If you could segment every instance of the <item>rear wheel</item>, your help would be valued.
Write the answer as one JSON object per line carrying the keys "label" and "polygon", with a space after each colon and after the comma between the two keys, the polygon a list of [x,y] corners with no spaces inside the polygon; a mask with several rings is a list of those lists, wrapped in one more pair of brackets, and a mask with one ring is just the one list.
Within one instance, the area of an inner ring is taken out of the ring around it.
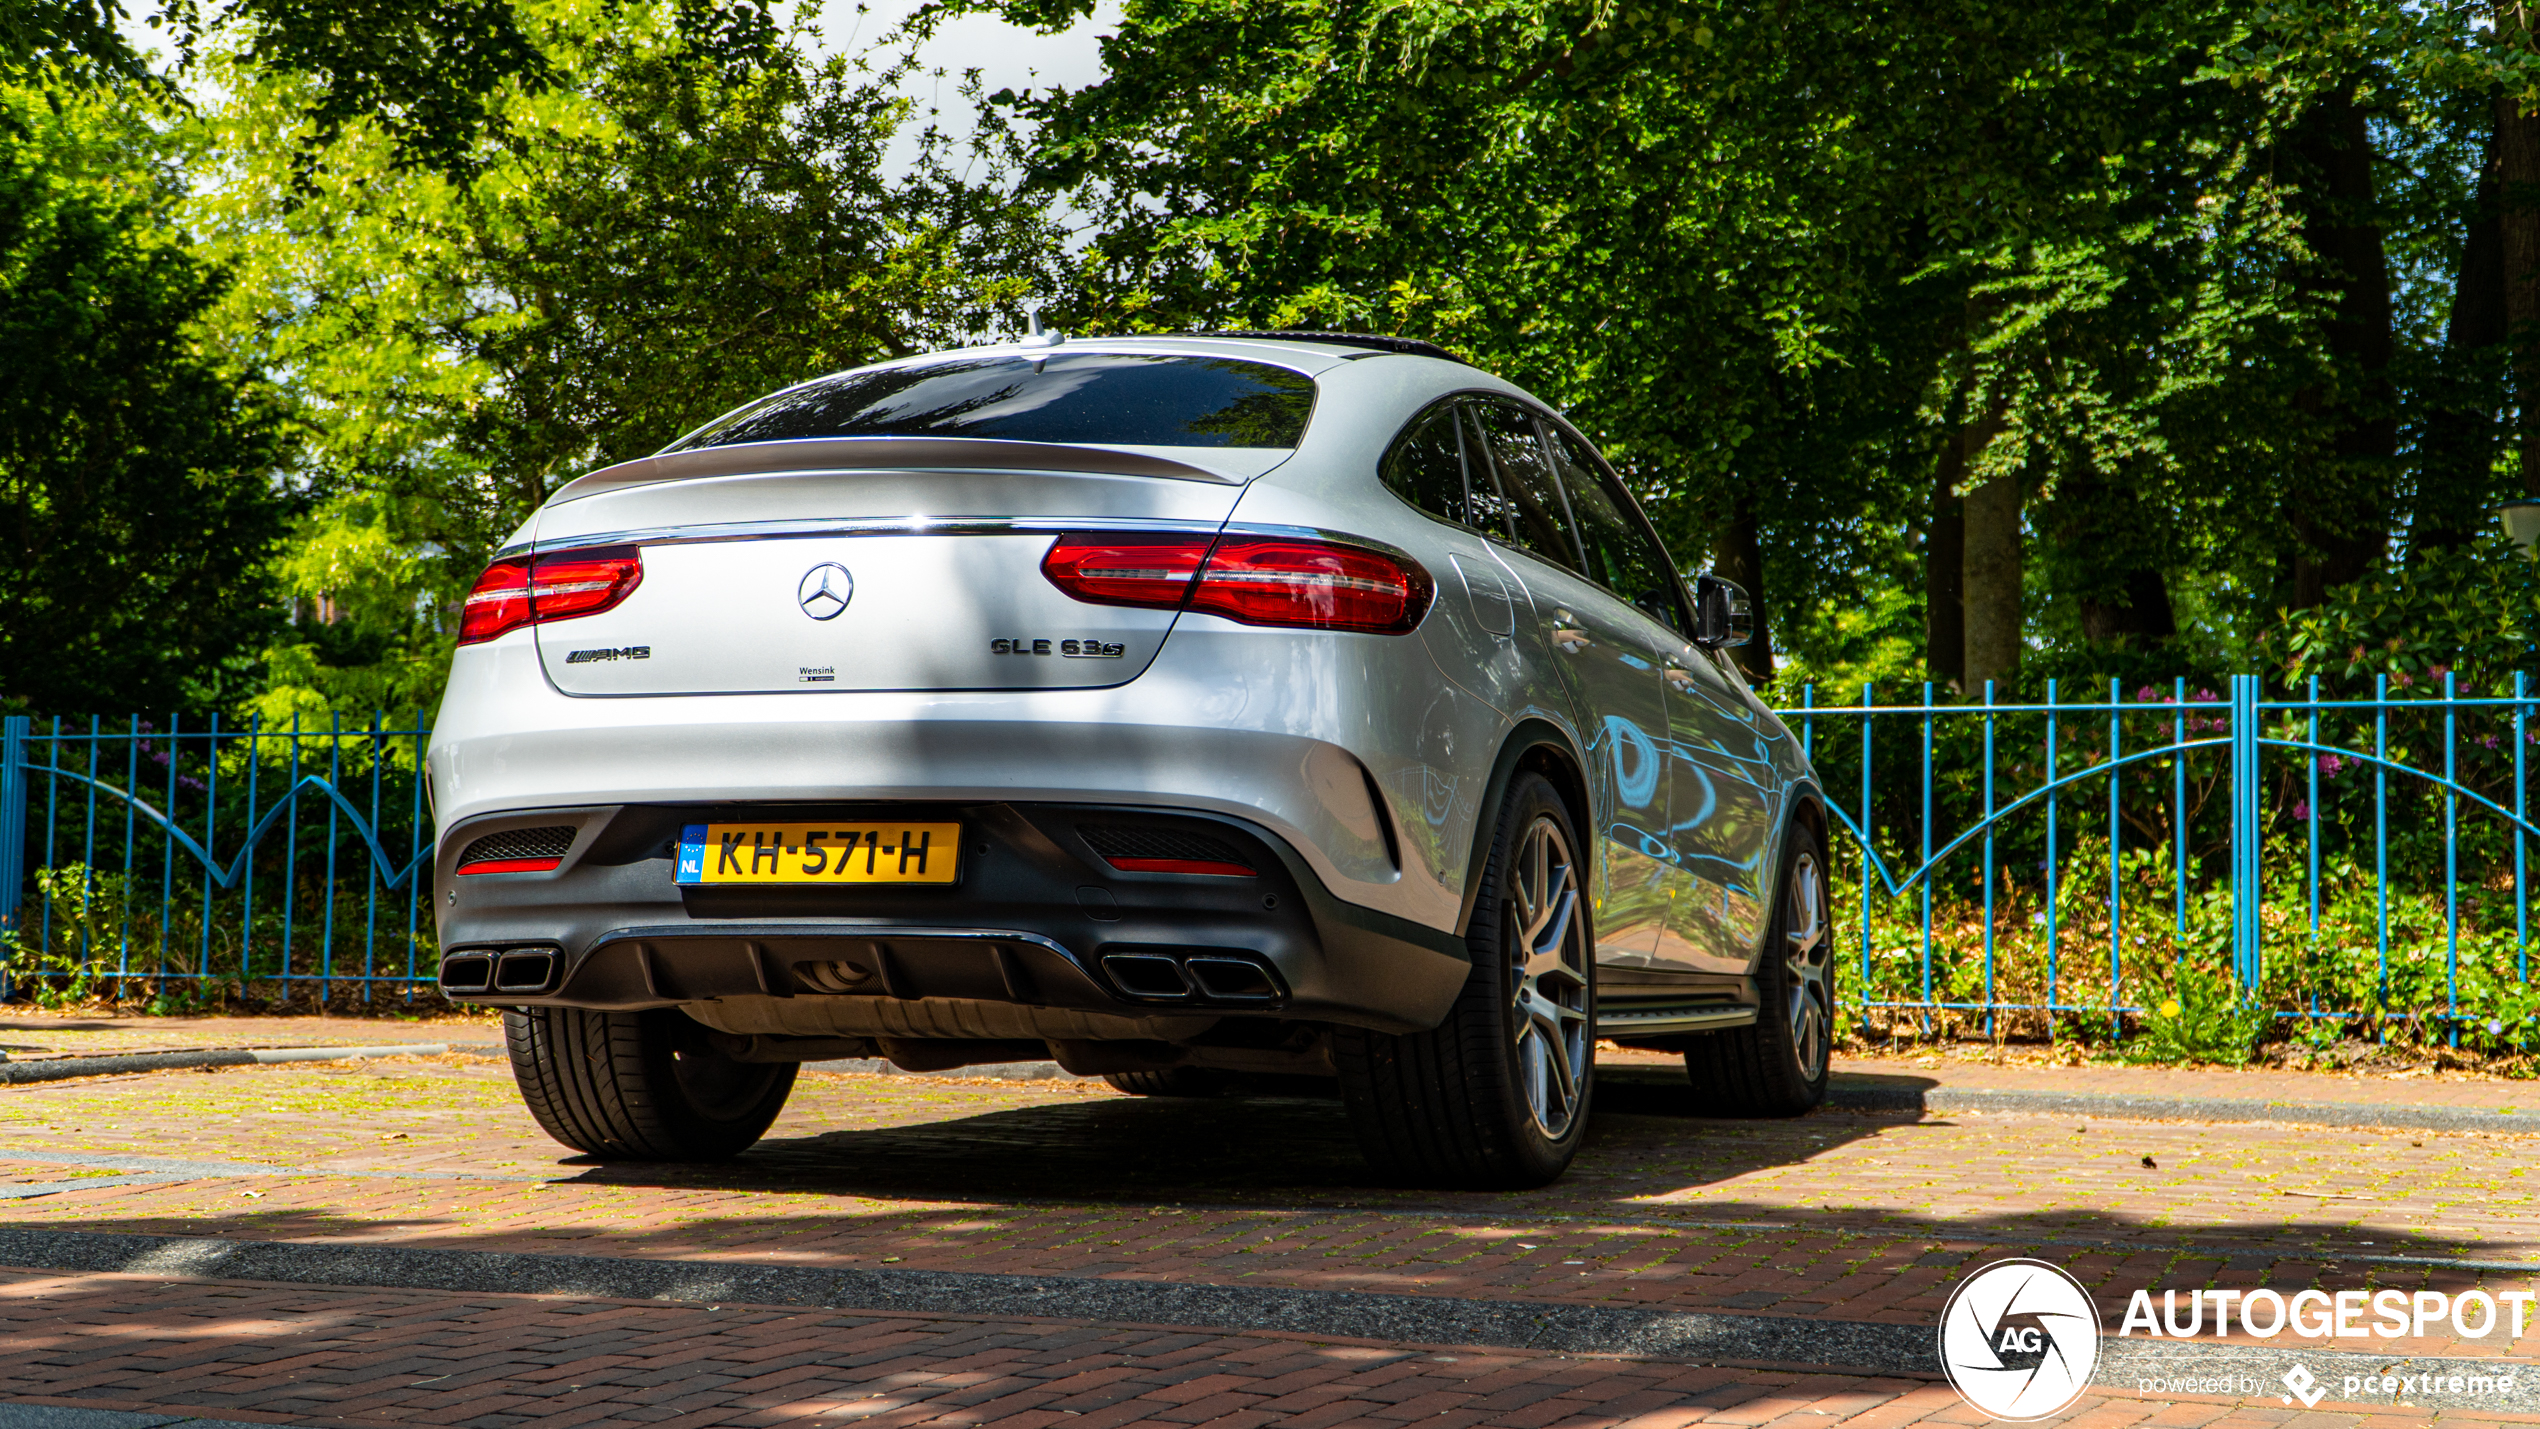
{"label": "rear wheel", "polygon": [[784,1105],[796,1078],[796,1063],[745,1063],[715,1052],[705,1041],[705,1029],[673,1007],[629,1013],[564,1008],[532,1008],[504,1014],[510,1060],[525,1101],[543,1129],[560,1143],[604,1160],[699,1161],[734,1157],[761,1137]]}
{"label": "rear wheel", "polygon": [[1116,1090],[1135,1096],[1193,1098],[1216,1098],[1226,1091],[1229,1079],[1223,1072],[1212,1069],[1177,1067],[1148,1071],[1105,1074],[1103,1079]]}
{"label": "rear wheel", "polygon": [[1827,1089],[1834,1024],[1835,969],[1828,921],[1823,858],[1816,834],[1804,824],[1794,824],[1789,835],[1776,914],[1755,977],[1760,1003],[1756,1022],[1749,1027],[1697,1036],[1685,1052],[1688,1074],[1697,1092],[1718,1114],[1739,1117],[1783,1117],[1799,1115],[1822,1103]]}
{"label": "rear wheel", "polygon": [[1475,905],[1467,945],[1472,965],[1466,986],[1442,1025],[1428,1032],[1395,1036],[1345,1028],[1333,1037],[1343,1091],[1364,1155],[1381,1174],[1427,1184],[1472,1189],[1522,1188],[1548,1183],[1567,1168],[1586,1132],[1593,1077],[1593,958],[1583,867],[1569,813],[1549,781],[1529,772],[1511,784]]}

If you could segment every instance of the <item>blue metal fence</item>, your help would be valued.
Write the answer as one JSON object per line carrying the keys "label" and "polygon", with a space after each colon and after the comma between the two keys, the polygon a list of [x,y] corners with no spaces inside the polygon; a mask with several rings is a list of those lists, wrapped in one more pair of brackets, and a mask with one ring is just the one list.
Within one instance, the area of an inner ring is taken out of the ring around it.
{"label": "blue metal fence", "polygon": [[342,990],[429,985],[436,966],[425,884],[432,837],[419,768],[430,734],[419,720],[394,725],[380,716],[350,730],[334,717],[322,728],[167,717],[164,725],[137,715],[119,721],[9,718],[0,723],[0,934],[8,939],[6,974],[83,979],[256,983],[328,997]]}
{"label": "blue metal fence", "polygon": [[[1859,875],[1844,909],[1858,969],[1847,1003],[1916,1017],[2087,1016],[2115,1025],[2144,1008],[2136,992],[2194,956],[2211,956],[2248,993],[2268,992],[2288,1015],[2463,1017],[2465,1004],[2530,982],[2528,751],[2540,734],[2540,697],[2520,675],[2496,694],[2462,694],[2447,673],[2434,692],[2377,681],[2370,696],[2267,698],[2257,676],[2234,677],[2226,691],[2118,687],[2070,701],[2049,681],[2042,703],[1942,700],[1929,685],[1910,703],[1821,703],[1814,688],[1783,715],[1806,740],[1852,848],[1834,857]],[[10,940],[8,971],[24,976],[250,982],[318,993],[428,987],[436,964],[427,899],[431,830],[419,769],[430,734],[420,720],[279,728],[133,716],[116,721],[9,718],[0,727],[0,929]],[[2372,898],[2370,974],[2292,987],[2325,938],[2352,936],[2336,953],[2363,968],[2354,898]],[[2440,906],[2441,981],[2433,985],[2424,922]]]}
{"label": "blue metal fence", "polygon": [[[2521,674],[2499,695],[2463,695],[2446,672],[2435,695],[2398,693],[2380,676],[2370,698],[2324,697],[2314,679],[2294,698],[2266,699],[2258,676],[2232,677],[2227,691],[2107,687],[2104,699],[2066,700],[2051,680],[2041,703],[2000,703],[1989,684],[1976,702],[1942,702],[1926,684],[1920,703],[1880,705],[1866,686],[1857,705],[1821,706],[1813,689],[1782,715],[1802,731],[1857,860],[1858,1006],[1981,1016],[1987,1032],[2006,1011],[2121,1018],[2144,1010],[2129,987],[2190,957],[2191,912],[2218,893],[2230,899],[2226,955],[2232,981],[2253,995],[2286,981],[2269,954],[2323,935],[2323,909],[2341,889],[2368,888],[2374,910],[2371,984],[2336,1002],[2313,988],[2278,1011],[2306,1018],[2463,1017],[2465,927],[2498,944],[2510,905],[2510,981],[2529,985],[2528,840],[2540,834],[2527,799],[2537,695]],[[2439,1008],[2393,975],[2392,907],[2441,898],[2443,971]],[[2017,934],[2038,955],[2020,970],[2039,997],[2003,995],[2001,901],[2033,903],[2036,934]],[[1951,896],[1974,920],[1970,961],[1979,996],[1952,999],[1944,987],[1958,951],[1934,931],[1937,905]],[[2106,963],[2075,979],[2066,919],[2087,907]],[[1909,898],[1920,928],[1907,947],[1882,946],[1878,928]],[[1910,996],[1892,996],[1873,959],[1904,954],[1917,975]],[[2269,922],[2270,878],[2282,888],[2291,861],[2300,923]],[[2165,959],[2128,958],[2147,925],[2161,935]],[[2084,844],[2096,890],[2069,886],[2073,856]],[[2170,905],[2147,914],[2127,902],[2158,882]],[[2508,975],[2501,964],[2468,969],[2488,985]],[[2486,833],[2463,829],[2463,805],[2487,821]],[[2077,979],[2095,990],[2089,1003],[2068,995]],[[2370,769],[2370,793],[2345,776]]]}

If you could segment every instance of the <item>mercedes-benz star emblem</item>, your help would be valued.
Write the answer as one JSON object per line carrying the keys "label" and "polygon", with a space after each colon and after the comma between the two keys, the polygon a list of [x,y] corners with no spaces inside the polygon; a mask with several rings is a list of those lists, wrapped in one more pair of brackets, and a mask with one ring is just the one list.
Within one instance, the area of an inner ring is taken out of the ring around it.
{"label": "mercedes-benz star emblem", "polygon": [[823,563],[812,568],[801,578],[797,593],[798,603],[805,614],[815,620],[824,621],[835,618],[847,608],[853,593],[853,576],[842,566],[835,563]]}

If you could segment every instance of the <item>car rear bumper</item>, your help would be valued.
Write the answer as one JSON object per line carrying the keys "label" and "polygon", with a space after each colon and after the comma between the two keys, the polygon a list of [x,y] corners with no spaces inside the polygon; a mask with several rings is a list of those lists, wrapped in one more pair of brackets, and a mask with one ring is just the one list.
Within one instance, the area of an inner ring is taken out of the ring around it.
{"label": "car rear bumper", "polygon": [[[1462,943],[1451,934],[1337,898],[1294,846],[1260,824],[1213,812],[1085,803],[581,804],[476,817],[444,831],[435,874],[445,992],[459,1002],[622,1009],[772,998],[808,1028],[821,999],[856,999],[868,1017],[897,1015],[883,1005],[993,1005],[1047,1009],[1078,1036],[1147,1036],[1229,1017],[1327,1022],[1392,1031],[1424,1030],[1442,1019],[1468,974]],[[681,827],[694,822],[775,820],[958,821],[963,860],[956,885],[676,885],[673,854]],[[1102,857],[1124,829],[1213,842],[1252,876],[1124,871]],[[553,870],[460,873],[461,857],[482,838],[544,830],[563,851]]]}

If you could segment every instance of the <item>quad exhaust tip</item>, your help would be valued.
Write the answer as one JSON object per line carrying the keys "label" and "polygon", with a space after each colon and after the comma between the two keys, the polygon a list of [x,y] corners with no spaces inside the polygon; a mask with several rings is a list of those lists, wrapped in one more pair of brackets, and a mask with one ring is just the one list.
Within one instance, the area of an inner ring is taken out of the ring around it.
{"label": "quad exhaust tip", "polygon": [[1185,954],[1158,952],[1110,952],[1101,957],[1102,968],[1126,996],[1145,1001],[1193,1001],[1212,1004],[1269,1005],[1281,1001],[1284,991],[1271,969],[1257,958],[1223,953]]}
{"label": "quad exhaust tip", "polygon": [[443,992],[455,995],[483,995],[490,994],[539,995],[555,990],[561,967],[560,949],[534,946],[500,950],[470,949],[451,954],[443,958],[438,981]]}

